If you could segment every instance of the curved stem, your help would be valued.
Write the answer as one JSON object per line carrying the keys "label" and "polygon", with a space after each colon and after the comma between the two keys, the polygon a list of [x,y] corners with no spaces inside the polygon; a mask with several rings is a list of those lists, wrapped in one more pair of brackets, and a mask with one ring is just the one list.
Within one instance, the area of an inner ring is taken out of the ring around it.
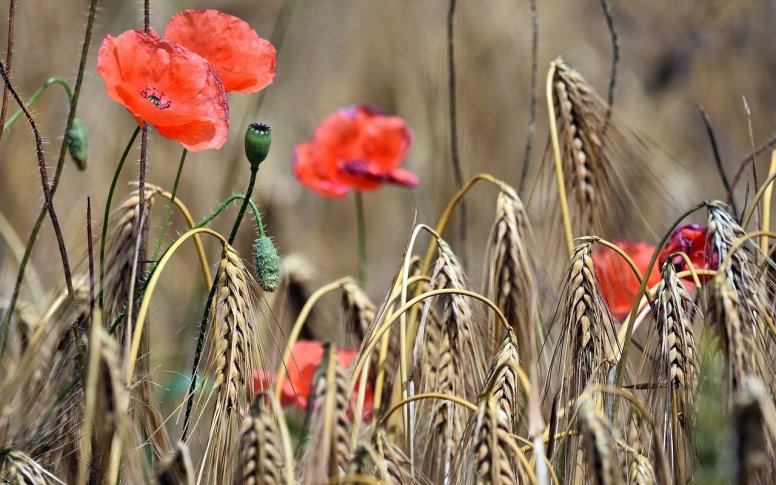
{"label": "curved stem", "polygon": [[[457,103],[456,80],[454,41],[454,18],[457,0],[449,0],[449,5],[447,15],[447,40],[449,95],[449,115],[450,133],[451,153],[454,177],[456,185],[459,190],[464,186],[463,174],[461,166],[458,146],[457,125]],[[459,236],[464,255],[464,263],[466,260],[466,239],[467,215],[465,202],[461,202],[460,207]]]}
{"label": "curved stem", "polygon": [[[620,387],[623,377],[624,363],[626,362],[629,347],[632,337],[634,324],[637,312],[633,311],[629,315],[625,338],[623,342],[620,358],[617,363],[615,374],[615,387]],[[697,210],[705,206],[705,203],[700,203],[679,216],[664,234],[656,247],[662,248],[672,232],[679,224],[684,219]],[[639,303],[644,296],[648,282],[646,278],[642,278],[641,284],[634,300]],[[655,250],[645,271],[648,276],[651,272],[656,263],[659,251]]]}
{"label": "curved stem", "polygon": [[774,172],[768,176],[768,177],[760,187],[758,191],[755,195],[752,201],[752,205],[750,206],[742,220],[741,227],[745,229],[749,224],[759,202],[761,200],[768,188],[773,182],[776,177],[776,172]]}
{"label": "curved stem", "polygon": [[290,331],[285,349],[279,366],[275,376],[276,381],[274,391],[275,398],[279,401],[282,388],[282,383],[287,373],[286,370],[290,360],[293,347],[296,342],[307,319],[315,304],[325,295],[340,288],[349,281],[353,281],[349,277],[345,277],[330,283],[316,290],[306,301]]}
{"label": "curved stem", "polygon": [[[479,181],[487,181],[499,188],[503,192],[509,193],[516,197],[513,188],[503,181],[486,173],[480,173],[468,181],[453,197],[449,202],[438,222],[435,230],[438,234],[442,234],[455,208],[472,187]],[[425,274],[430,266],[432,257],[436,247],[436,241],[434,240],[427,250],[423,263],[421,272]]]}
{"label": "curved stem", "polygon": [[548,106],[548,114],[550,125],[551,140],[555,171],[555,177],[558,193],[562,221],[564,233],[567,244],[567,249],[570,254],[573,249],[573,235],[571,227],[570,218],[561,158],[554,102],[553,89],[553,83],[557,66],[556,60],[551,63],[547,79],[546,90],[546,95]]}
{"label": "curved stem", "polygon": [[103,309],[104,303],[104,299],[103,295],[104,287],[104,269],[105,249],[107,237],[107,232],[111,206],[114,193],[120,174],[130,150],[140,130],[138,126],[134,131],[129,141],[126,146],[115,171],[109,188],[104,211],[101,236],[99,260],[100,272],[100,286],[98,300],[98,306]]}
{"label": "curved stem", "polygon": [[153,253],[152,254],[152,260],[156,260],[164,240],[167,230],[169,226],[174,203],[177,201],[176,196],[184,164],[187,156],[188,150],[184,148],[181,155],[174,182],[171,194],[159,236]]}
{"label": "curved stem", "polygon": [[[66,79],[59,77],[52,77],[48,79],[27,99],[26,104],[28,107],[35,102],[42,93],[52,84],[60,84],[65,90],[68,97],[68,102],[71,102],[73,94],[71,88]],[[9,129],[14,122],[24,113],[20,108],[13,115],[8,118],[3,127],[3,131]]]}
{"label": "curved stem", "polygon": [[476,405],[458,396],[449,394],[432,392],[428,393],[420,393],[404,399],[393,406],[380,418],[376,425],[379,430],[387,421],[390,416],[399,409],[408,404],[415,401],[427,399],[436,399],[449,401],[460,405],[468,409],[473,412],[477,412],[478,409]]}
{"label": "curved stem", "polygon": [[[186,441],[193,403],[194,393],[197,383],[197,369],[201,359],[210,311],[217,286],[218,274],[211,284],[200,325],[192,368],[191,383],[188,392],[182,435],[182,440]],[[247,206],[251,205],[255,215],[257,215],[257,223],[263,236],[263,225],[254,204],[252,203],[251,196],[255,182],[258,170],[258,166],[251,166],[251,174],[247,190],[243,198],[243,202],[228,239],[228,245],[232,245],[236,236],[244,215]],[[206,220],[210,220],[226,207],[226,202],[220,206],[218,211]]]}
{"label": "curved stem", "polygon": [[360,190],[355,190],[355,196],[357,220],[358,242],[358,252],[359,256],[358,263],[358,271],[359,283],[362,289],[366,289],[366,271],[367,265],[366,242],[366,233],[365,220],[362,194]]}
{"label": "curved stem", "polygon": [[197,228],[189,231],[176,240],[165,253],[157,266],[146,287],[140,308],[139,308],[136,321],[136,329],[133,335],[130,356],[128,362],[127,387],[131,386],[134,370],[141,341],[142,334],[147,313],[153,293],[165,266],[178,248],[189,238],[201,233],[208,234],[218,239],[224,247],[227,245],[225,238],[220,234],[208,228]]}

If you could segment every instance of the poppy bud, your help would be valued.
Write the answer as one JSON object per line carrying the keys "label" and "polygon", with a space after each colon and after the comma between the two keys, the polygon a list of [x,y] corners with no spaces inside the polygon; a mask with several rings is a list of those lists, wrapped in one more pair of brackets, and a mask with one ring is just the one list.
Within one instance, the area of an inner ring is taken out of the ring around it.
{"label": "poppy bud", "polygon": [[278,288],[280,281],[280,260],[276,249],[270,238],[265,235],[255,240],[254,245],[255,266],[260,287],[265,291],[270,292],[274,292]]}
{"label": "poppy bud", "polygon": [[245,150],[246,156],[250,163],[252,168],[257,169],[260,163],[267,157],[271,143],[271,132],[270,127],[264,124],[256,123],[251,123],[246,131],[245,140]]}
{"label": "poppy bud", "polygon": [[68,150],[72,158],[80,170],[85,170],[87,165],[88,157],[88,136],[85,125],[83,123],[77,116],[73,120],[69,134],[68,141]]}

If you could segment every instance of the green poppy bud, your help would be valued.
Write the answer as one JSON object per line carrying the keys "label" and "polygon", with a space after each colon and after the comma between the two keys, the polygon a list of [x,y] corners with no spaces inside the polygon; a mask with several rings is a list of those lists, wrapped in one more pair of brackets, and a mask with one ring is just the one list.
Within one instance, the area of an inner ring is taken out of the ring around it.
{"label": "green poppy bud", "polygon": [[265,291],[270,292],[276,291],[280,282],[280,260],[276,249],[273,243],[269,237],[265,236],[255,239],[254,246],[255,266],[260,287]]}
{"label": "green poppy bud", "polygon": [[76,117],[73,120],[69,134],[68,141],[68,150],[70,155],[80,170],[86,170],[88,159],[88,149],[89,143],[86,128],[80,118]]}
{"label": "green poppy bud", "polygon": [[245,140],[245,150],[246,156],[250,163],[252,168],[257,169],[260,163],[267,158],[271,143],[271,131],[270,127],[264,124],[256,123],[251,123],[246,131]]}

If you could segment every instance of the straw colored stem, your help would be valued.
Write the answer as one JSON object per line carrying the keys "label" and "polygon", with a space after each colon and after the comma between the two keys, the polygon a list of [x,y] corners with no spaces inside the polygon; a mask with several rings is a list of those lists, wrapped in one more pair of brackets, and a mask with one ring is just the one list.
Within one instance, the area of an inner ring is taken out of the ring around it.
{"label": "straw colored stem", "polygon": [[437,399],[449,401],[460,405],[475,413],[478,409],[476,405],[458,396],[442,393],[422,393],[403,399],[393,406],[381,417],[376,426],[378,429],[384,426],[384,425],[393,413],[407,404],[416,401],[427,399]]}
{"label": "straw colored stem", "polygon": [[566,240],[569,253],[573,250],[573,236],[571,226],[564,178],[562,169],[562,165],[559,142],[557,124],[555,116],[555,108],[553,98],[553,81],[557,65],[555,60],[551,64],[547,79],[546,90],[550,128],[551,141],[555,170],[555,178],[557,187],[564,234]]}
{"label": "straw colored stem", "polygon": [[[769,183],[766,187],[764,195],[763,210],[763,215],[761,223],[761,229],[765,232],[769,231],[770,216],[771,210],[771,203],[773,188],[773,184]],[[776,174],[776,150],[772,151],[771,162],[769,170],[769,177]],[[760,238],[760,246],[763,253],[763,260],[768,251],[768,240],[766,236]]]}
{"label": "straw colored stem", "polygon": [[131,386],[136,362],[140,346],[145,319],[156,286],[165,266],[175,252],[188,238],[201,233],[208,234],[215,237],[225,246],[227,245],[226,239],[220,234],[208,228],[197,228],[189,231],[176,240],[164,254],[150,279],[145,291],[137,317],[136,324],[136,329],[133,335],[131,350],[129,355],[127,379],[127,387]]}

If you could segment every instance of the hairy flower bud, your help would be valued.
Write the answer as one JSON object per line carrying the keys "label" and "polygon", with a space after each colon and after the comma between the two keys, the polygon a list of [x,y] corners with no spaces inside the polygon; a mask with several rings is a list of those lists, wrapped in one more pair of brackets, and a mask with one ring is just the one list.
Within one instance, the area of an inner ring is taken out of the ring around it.
{"label": "hairy flower bud", "polygon": [[276,249],[270,238],[265,235],[255,240],[254,245],[255,266],[260,287],[265,291],[270,292],[276,291],[280,282],[280,260]]}
{"label": "hairy flower bud", "polygon": [[68,150],[70,155],[80,170],[85,170],[88,162],[88,149],[89,143],[86,128],[80,118],[76,117],[73,120],[68,139]]}

